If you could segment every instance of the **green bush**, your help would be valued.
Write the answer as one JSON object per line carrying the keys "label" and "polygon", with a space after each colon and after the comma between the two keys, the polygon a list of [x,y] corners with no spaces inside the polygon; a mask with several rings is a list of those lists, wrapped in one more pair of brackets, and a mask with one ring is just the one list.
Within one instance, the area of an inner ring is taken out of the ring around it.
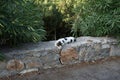
{"label": "green bush", "polygon": [[74,35],[78,36],[81,34],[77,34],[77,32],[81,32],[83,36],[84,35],[97,36],[103,36],[107,35],[112,36],[119,36],[120,34],[120,1],[118,0],[83,0],[84,2],[83,4],[76,7],[76,9],[74,9],[75,13],[76,13],[77,17],[74,22],[73,25],[72,31],[74,32]]}
{"label": "green bush", "polygon": [[35,4],[34,0],[1,0],[0,3],[0,7],[1,5],[0,10],[0,41],[1,45],[6,44],[12,45],[17,44],[23,42],[36,42],[43,39],[45,35],[45,31],[43,27],[43,21],[42,19],[43,13],[42,13],[40,5]]}

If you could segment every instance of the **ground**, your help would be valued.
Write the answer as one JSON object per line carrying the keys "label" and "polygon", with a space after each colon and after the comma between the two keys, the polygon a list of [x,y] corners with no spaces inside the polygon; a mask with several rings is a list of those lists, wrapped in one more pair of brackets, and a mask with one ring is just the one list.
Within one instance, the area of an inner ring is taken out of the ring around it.
{"label": "ground", "polygon": [[43,70],[41,70],[38,72],[31,73],[23,75],[16,75],[8,77],[2,78],[0,80],[120,80],[120,58],[110,58],[106,60],[104,59],[105,60],[100,60],[94,63],[86,63],[76,64],[69,66],[68,66],[62,68],[58,68]]}

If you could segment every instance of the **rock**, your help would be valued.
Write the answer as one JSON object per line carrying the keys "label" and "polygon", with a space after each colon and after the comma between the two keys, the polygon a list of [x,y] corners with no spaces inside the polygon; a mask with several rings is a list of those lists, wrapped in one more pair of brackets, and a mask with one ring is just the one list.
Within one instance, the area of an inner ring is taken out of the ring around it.
{"label": "rock", "polygon": [[[1,80],[2,76],[3,78],[9,76],[13,76],[13,75],[17,74],[17,71],[13,70],[14,71],[4,70],[0,70],[0,80]],[[5,79],[3,79],[3,80],[4,80]]]}
{"label": "rock", "polygon": [[110,48],[110,45],[108,44],[103,44],[102,47],[103,49],[108,48]]}
{"label": "rock", "polygon": [[0,78],[5,77],[7,75],[8,76],[9,75],[9,71],[5,70],[1,70],[3,71],[0,71]]}
{"label": "rock", "polygon": [[17,60],[16,59],[8,61],[7,65],[7,69],[10,70],[22,70],[24,68],[24,64],[21,60]]}
{"label": "rock", "polygon": [[0,62],[0,70],[6,69],[5,68],[7,64],[4,60],[3,62]]}
{"label": "rock", "polygon": [[26,69],[20,72],[19,74],[21,75],[32,72],[37,72],[38,70],[38,68],[32,68],[30,69]]}
{"label": "rock", "polygon": [[62,51],[61,50],[60,56],[60,60],[62,64],[67,64],[71,62],[73,61],[71,60],[77,60],[78,58],[78,54],[75,48],[69,48],[69,49]]}
{"label": "rock", "polygon": [[61,67],[60,61],[58,60],[54,61],[49,62],[51,63],[48,62],[43,65],[43,69],[53,68],[57,67]]}
{"label": "rock", "polygon": [[43,65],[39,62],[30,62],[26,64],[26,68],[39,68]]}
{"label": "rock", "polygon": [[21,60],[25,65],[26,70],[27,69],[34,68],[39,68],[37,67],[41,68],[43,66],[40,59],[41,58],[35,57],[31,56],[33,57],[28,56],[26,57],[25,58]]}
{"label": "rock", "polygon": [[99,43],[95,43],[93,44],[92,44],[88,46],[87,44],[83,46],[80,46],[79,55],[79,61],[86,61],[84,62],[93,61],[99,59],[104,58],[109,56],[110,48],[110,46],[105,44],[104,46],[104,44],[102,45]]}
{"label": "rock", "polygon": [[44,67],[46,66],[53,67],[56,65],[59,65],[60,64],[59,57],[60,57],[59,54],[58,54],[53,51],[48,51],[48,54],[41,57],[40,56],[40,60]]}
{"label": "rock", "polygon": [[112,45],[110,49],[110,56],[120,56],[120,45]]}

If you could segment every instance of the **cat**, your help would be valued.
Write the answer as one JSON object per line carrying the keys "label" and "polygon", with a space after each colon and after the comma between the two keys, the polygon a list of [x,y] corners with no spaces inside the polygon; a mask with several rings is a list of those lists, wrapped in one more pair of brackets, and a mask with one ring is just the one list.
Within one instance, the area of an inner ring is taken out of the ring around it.
{"label": "cat", "polygon": [[61,38],[56,41],[55,43],[55,47],[58,47],[56,48],[61,49],[63,45],[68,44],[74,42],[76,42],[76,38],[74,37],[64,37],[66,38]]}

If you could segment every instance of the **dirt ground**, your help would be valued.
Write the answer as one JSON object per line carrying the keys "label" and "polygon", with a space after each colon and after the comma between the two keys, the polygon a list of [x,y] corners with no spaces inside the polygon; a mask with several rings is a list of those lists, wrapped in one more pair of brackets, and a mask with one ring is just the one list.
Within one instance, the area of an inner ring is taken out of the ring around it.
{"label": "dirt ground", "polygon": [[73,65],[67,66],[60,68],[55,68],[43,70],[39,70],[38,72],[26,73],[28,74],[21,75],[17,74],[12,76],[8,76],[1,78],[0,79],[1,80],[120,80],[120,57],[110,57],[112,58],[103,59],[93,62],[84,62],[79,64],[75,64]]}

